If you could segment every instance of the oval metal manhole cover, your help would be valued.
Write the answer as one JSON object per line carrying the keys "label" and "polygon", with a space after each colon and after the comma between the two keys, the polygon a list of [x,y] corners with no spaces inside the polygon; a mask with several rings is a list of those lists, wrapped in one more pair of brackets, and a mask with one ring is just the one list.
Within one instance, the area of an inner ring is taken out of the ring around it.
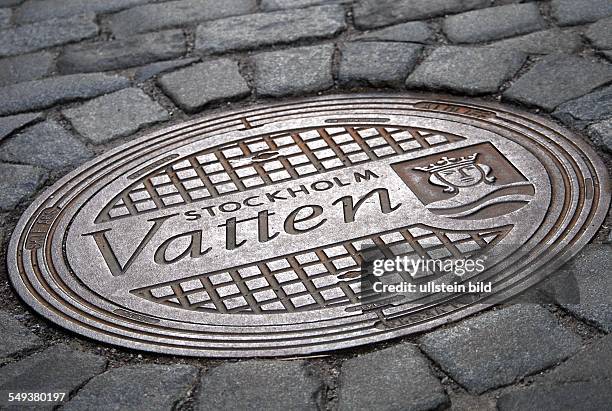
{"label": "oval metal manhole cover", "polygon": [[[242,110],[184,123],[136,140],[104,154],[61,179],[33,203],[21,219],[13,235],[8,258],[12,283],[25,301],[44,316],[69,329],[101,341],[139,349],[176,354],[212,356],[265,356],[305,354],[359,345],[421,331],[476,312],[495,299],[500,300],[525,290],[572,256],[590,239],[602,222],[609,203],[607,175],[602,163],[584,142],[550,122],[499,106],[464,100],[408,95],[353,95],[316,98]],[[410,299],[363,304],[360,271],[364,250],[374,248],[389,258],[406,255],[463,257],[482,252],[490,258],[477,279],[492,284],[492,291],[466,300],[456,293],[430,293]]]}

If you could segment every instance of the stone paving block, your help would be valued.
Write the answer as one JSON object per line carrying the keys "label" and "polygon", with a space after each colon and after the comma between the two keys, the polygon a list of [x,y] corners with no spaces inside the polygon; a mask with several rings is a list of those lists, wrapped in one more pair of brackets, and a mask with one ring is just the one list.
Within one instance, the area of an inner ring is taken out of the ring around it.
{"label": "stone paving block", "polygon": [[68,118],[77,132],[90,141],[95,144],[103,143],[118,137],[127,136],[146,126],[169,119],[170,115],[165,109],[139,89],[135,88],[127,88],[92,100],[78,107],[62,111],[63,115]]}
{"label": "stone paving block", "polygon": [[98,27],[94,20],[94,14],[80,15],[64,19],[53,19],[36,23],[23,25],[14,27],[0,31],[0,56],[8,56],[26,53],[46,48],[78,41],[98,35]]}
{"label": "stone paving block", "polygon": [[608,380],[612,383],[612,333],[593,342],[585,348],[554,369],[549,373],[542,376],[535,381],[562,383],[576,381],[595,381]]}
{"label": "stone paving block", "polygon": [[415,69],[406,82],[406,86],[412,87],[449,90],[472,95],[496,92],[504,81],[508,79],[516,73],[522,65],[526,57],[523,53],[516,51],[509,51],[491,48],[479,48],[448,46],[436,48],[431,55]]}
{"label": "stone paving block", "polygon": [[142,82],[159,74],[170,71],[189,65],[198,61],[198,58],[185,58],[183,59],[173,60],[149,64],[145,66],[139,68],[135,70],[134,75],[134,80],[138,82]]}
{"label": "stone paving block", "polygon": [[30,22],[72,16],[77,14],[92,13],[109,13],[151,1],[152,0],[106,0],[102,1],[80,0],[46,0],[42,1],[36,0],[28,0],[19,7],[15,14],[15,19],[19,24]]}
{"label": "stone paving block", "polygon": [[[40,346],[42,342],[36,335],[31,332],[11,315],[5,311],[0,311],[0,359],[8,357],[25,351],[34,349]],[[0,163],[0,171],[3,165]]]}
{"label": "stone paving block", "polygon": [[51,169],[57,169],[69,166],[78,166],[93,156],[93,152],[54,121],[49,120],[30,127],[3,143],[0,152],[0,160],[23,163]]}
{"label": "stone paving block", "polygon": [[35,121],[39,120],[43,117],[41,113],[27,113],[23,114],[5,117],[0,117],[0,141],[1,141],[16,130],[22,127]]}
{"label": "stone paving block", "polygon": [[541,411],[576,410],[585,411],[599,411],[608,409],[612,403],[612,393],[609,382],[592,383],[578,382],[554,386],[543,385],[531,387],[521,390],[510,392],[501,396],[497,402],[497,406],[500,411],[536,410]]}
{"label": "stone paving block", "polygon": [[377,86],[400,86],[414,67],[423,47],[417,45],[393,42],[352,42],[344,44],[341,50],[341,55],[338,78],[341,84],[361,84]]}
{"label": "stone paving block", "polygon": [[45,108],[59,103],[63,103],[79,99],[90,98],[127,87],[130,83],[125,77],[95,73],[60,76],[26,82],[0,88],[1,99],[0,100],[0,115],[4,115]]}
{"label": "stone paving block", "polygon": [[460,394],[452,393],[455,394],[450,397],[451,403],[450,411],[497,411],[495,398],[491,398],[487,396],[477,396],[465,394]]}
{"label": "stone paving block", "polygon": [[10,25],[10,22],[12,14],[13,14],[11,9],[5,8],[7,9],[0,9],[0,28],[3,28]]}
{"label": "stone paving block", "polygon": [[548,311],[540,306],[524,304],[517,304],[506,308],[488,312],[477,317],[471,318],[449,328],[429,333],[419,339],[419,344],[426,354],[442,367],[452,378],[471,392],[480,393],[493,388],[509,384],[527,375],[549,367],[567,358],[579,349],[582,340],[576,335],[560,326]]}
{"label": "stone paving block", "polygon": [[498,41],[488,45],[492,47],[510,50],[516,50],[531,54],[542,54],[565,53],[570,54],[576,52],[582,47],[582,43],[580,35],[573,31],[564,31],[554,28],[549,30],[541,31],[513,38]]}
{"label": "stone paving block", "polygon": [[552,15],[560,25],[573,25],[586,23],[595,21],[612,15],[612,1],[608,0],[552,0],[551,5]]}
{"label": "stone paving block", "polygon": [[607,50],[612,49],[612,16],[611,18],[603,19],[591,25],[585,33],[585,35],[596,48],[603,49]]}
{"label": "stone paving block", "polygon": [[194,384],[198,371],[196,367],[185,365],[168,365],[142,364],[144,365],[129,366],[113,369],[95,377],[84,386],[62,409],[67,411],[72,410],[87,410],[96,411],[101,409],[108,410],[139,410],[145,408],[152,411],[157,410],[161,411],[173,409],[175,403],[184,397]]}
{"label": "stone paving block", "polygon": [[256,0],[180,0],[139,6],[118,13],[113,16],[110,23],[113,33],[118,37],[128,37],[134,34],[158,30],[176,26],[182,26],[201,21],[218,19],[230,16],[252,13],[256,11]]}
{"label": "stone paving block", "polygon": [[48,75],[54,69],[54,59],[52,53],[42,52],[37,53],[11,57],[0,59],[0,87],[27,81],[39,79]]}
{"label": "stone paving block", "polygon": [[388,41],[408,42],[425,43],[433,37],[433,32],[425,22],[408,22],[380,29],[366,32],[353,38],[357,40]]}
{"label": "stone paving block", "polygon": [[587,132],[594,144],[602,148],[606,151],[612,153],[612,119],[608,119],[597,123],[593,124],[587,128]]}
{"label": "stone paving block", "polygon": [[610,301],[610,295],[612,295],[612,277],[609,273],[609,267],[612,267],[612,245],[589,245],[576,257],[562,269],[574,275],[578,285],[580,304],[570,304],[565,301],[559,301],[560,305],[580,318],[595,325],[607,332],[612,332],[612,305]]}
{"label": "stone paving block", "polygon": [[62,73],[97,72],[124,68],[147,64],[155,61],[171,59],[185,54],[187,49],[183,30],[169,30],[160,32],[134,36],[127,39],[105,42],[69,46],[64,49],[57,62],[58,69]]}
{"label": "stone paving block", "polygon": [[491,1],[485,0],[362,0],[355,3],[354,8],[354,16],[355,26],[360,29],[367,29],[386,26],[391,24],[413,20],[421,20],[489,6]]}
{"label": "stone paving block", "polygon": [[240,98],[249,94],[250,90],[245,80],[239,72],[238,63],[229,59],[218,59],[204,62],[161,76],[158,80],[159,85],[170,98],[185,111],[190,112],[197,111],[207,104],[221,100],[227,100]]}
{"label": "stone paving block", "polygon": [[23,165],[0,163],[0,209],[10,210],[17,206],[21,200],[35,193],[41,186],[47,178],[47,173],[43,169],[27,165]]}
{"label": "stone paving block", "polygon": [[8,7],[18,5],[24,1],[25,0],[0,0],[0,7]]}
{"label": "stone paving block", "polygon": [[[99,356],[75,350],[63,345],[57,345],[27,357],[17,362],[11,363],[1,368],[0,377],[0,392],[66,392],[67,394],[78,387],[92,377],[102,372],[106,365],[106,360]],[[47,405],[45,409],[53,409],[52,405]]]}
{"label": "stone paving block", "polygon": [[279,10],[296,8],[300,8],[319,5],[332,4],[349,4],[353,2],[353,0],[261,0],[261,4],[260,6],[263,11],[274,11]]}
{"label": "stone paving block", "polygon": [[415,346],[410,344],[404,344],[359,356],[345,361],[341,368],[339,383],[339,410],[430,410],[441,409],[448,404],[448,398],[443,387],[431,371],[428,362]]}
{"label": "stone paving block", "polygon": [[505,99],[521,102],[530,105],[538,106],[550,111],[565,102],[588,93],[592,90],[612,80],[612,66],[569,55],[550,55],[539,61],[525,74],[518,79],[503,95]]}
{"label": "stone paving block", "polygon": [[206,53],[220,53],[233,50],[252,49],[268,45],[283,43],[289,43],[299,40],[315,39],[333,36],[346,28],[345,13],[342,6],[333,5],[255,14],[205,22],[198,26],[196,34],[196,49]]}
{"label": "stone paving block", "polygon": [[334,51],[334,45],[324,45],[320,46],[304,47],[258,54],[253,57],[255,68],[254,83],[258,94],[276,96],[314,92],[324,90],[333,86],[332,67],[332,58]]}
{"label": "stone paving block", "polygon": [[513,4],[472,11],[448,17],[444,20],[443,29],[449,40],[455,43],[472,43],[495,40],[544,29],[545,23],[536,3],[527,3],[525,4]]}
{"label": "stone paving block", "polygon": [[203,375],[196,408],[200,410],[222,411],[227,410],[267,410],[271,411],[300,410],[317,410],[323,388],[322,382],[305,367],[305,363],[301,361],[247,361],[235,363],[226,363],[215,368]]}
{"label": "stone paving block", "polygon": [[612,117],[612,85],[569,101],[562,104],[553,112],[553,116],[567,124],[581,129],[586,127],[590,124],[598,122]]}

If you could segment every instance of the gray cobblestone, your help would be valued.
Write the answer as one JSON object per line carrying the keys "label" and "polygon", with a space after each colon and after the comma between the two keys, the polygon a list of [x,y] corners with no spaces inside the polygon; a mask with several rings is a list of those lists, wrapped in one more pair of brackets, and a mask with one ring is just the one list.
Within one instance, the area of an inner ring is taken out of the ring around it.
{"label": "gray cobblestone", "polygon": [[610,304],[610,295],[612,295],[612,276],[609,275],[608,270],[612,265],[612,245],[591,245],[586,248],[564,268],[572,273],[577,282],[580,300],[579,304],[570,304],[566,301],[559,301],[560,305],[580,318],[597,326],[607,332],[612,332],[612,304]]}
{"label": "gray cobblestone", "polygon": [[451,396],[451,404],[450,411],[497,411],[496,406],[496,399],[485,396],[476,396],[464,394],[456,394]]}
{"label": "gray cobblestone", "polygon": [[8,7],[17,5],[23,2],[23,0],[0,0],[0,7]]}
{"label": "gray cobblestone", "polygon": [[612,392],[610,389],[610,383],[596,383],[575,382],[556,386],[541,385],[521,390],[508,393],[501,396],[497,404],[500,411],[536,410],[541,411],[576,410],[587,411],[596,411],[608,409],[612,401]]}
{"label": "gray cobblestone", "polygon": [[94,20],[94,14],[81,15],[64,19],[54,19],[36,23],[19,26],[0,31],[0,56],[6,56],[20,54],[77,41],[92,37],[98,35],[98,27]]}
{"label": "gray cobblestone", "polygon": [[594,143],[608,152],[612,153],[612,119],[608,119],[591,125],[587,128],[587,132]]}
{"label": "gray cobblestone", "polygon": [[49,120],[29,127],[3,144],[0,153],[0,160],[15,162],[19,162],[51,169],[57,169],[70,166],[77,166],[93,156],[91,151],[54,121]]}
{"label": "gray cobblestone", "polygon": [[400,86],[414,67],[423,47],[411,44],[392,42],[351,42],[345,44],[341,49],[341,55],[338,78],[341,84],[384,86]]}
{"label": "gray cobblestone", "polygon": [[87,410],[96,411],[101,409],[108,410],[141,410],[146,405],[146,410],[171,410],[178,400],[185,396],[195,381],[198,371],[196,367],[185,365],[167,365],[145,364],[147,365],[128,366],[110,370],[92,379],[64,406],[62,410]]}
{"label": "gray cobblestone", "polygon": [[54,69],[54,61],[52,53],[43,52],[31,54],[4,58],[0,60],[0,87],[21,82],[39,79],[48,75]]}
{"label": "gray cobblestone", "polygon": [[160,62],[149,64],[145,66],[139,68],[135,70],[134,75],[134,80],[138,82],[142,82],[159,74],[186,66],[199,60],[196,58],[186,58],[182,59]]}
{"label": "gray cobblestone", "polygon": [[428,362],[415,346],[410,344],[404,344],[346,360],[342,366],[339,383],[339,410],[431,410],[440,409],[448,404],[448,398],[441,384],[431,371]]}
{"label": "gray cobblestone", "polygon": [[[42,342],[39,338],[16,320],[13,316],[6,312],[0,311],[0,360],[27,350],[31,350],[40,346]],[[2,166],[0,165],[0,171]]]}
{"label": "gray cobblestone", "polygon": [[471,95],[496,92],[504,81],[514,75],[522,65],[526,57],[523,53],[515,51],[508,51],[491,48],[479,48],[448,46],[443,46],[435,50],[424,62],[419,65],[406,81],[406,86],[411,87],[450,90]]}
{"label": "gray cobblestone", "polygon": [[332,57],[334,50],[333,45],[323,45],[290,49],[257,54],[253,59],[255,66],[255,87],[259,95],[278,96],[312,92],[325,90],[333,86],[332,67]]}
{"label": "gray cobblestone", "polygon": [[581,129],[586,127],[590,124],[612,117],[612,85],[567,102],[563,103],[553,112],[553,116],[567,124]]}
{"label": "gray cobblestone", "polygon": [[494,40],[544,29],[545,25],[544,18],[540,15],[538,5],[534,3],[514,4],[472,11],[448,17],[444,20],[443,29],[450,41],[457,43],[473,43]]}
{"label": "gray cobblestone", "polygon": [[129,88],[91,100],[76,108],[64,110],[62,114],[69,119],[76,131],[96,145],[121,136],[127,136],[148,125],[167,120],[170,116],[166,110],[139,89]]}
{"label": "gray cobblestone", "polygon": [[197,111],[212,102],[228,99],[234,99],[246,96],[250,91],[246,82],[239,72],[237,63],[229,59],[220,59],[203,62],[162,76],[157,80],[164,92],[185,111],[190,112]]}
{"label": "gray cobblestone", "polygon": [[97,43],[70,46],[66,47],[57,62],[58,68],[61,73],[96,72],[111,70],[147,64],[159,60],[165,60],[182,56],[186,51],[185,37],[182,30],[169,30],[156,33],[133,36],[128,39]]}
{"label": "gray cobblestone", "polygon": [[37,189],[43,184],[46,179],[47,174],[44,170],[37,167],[33,167],[28,165],[21,165],[0,163],[0,209],[9,210],[18,205],[20,201],[36,192]]}
{"label": "gray cobblestone", "polygon": [[205,20],[212,20],[226,17],[254,12],[256,8],[256,0],[180,0],[139,6],[120,12],[113,16],[111,20],[111,27],[114,34],[119,37],[129,37],[130,35],[198,22]]}
{"label": "gray cobblestone", "polygon": [[590,381],[607,380],[612,382],[612,333],[595,341],[547,374],[538,379],[545,382],[555,382],[562,383],[576,381]]}
{"label": "gray cobblestone", "polygon": [[521,304],[483,314],[446,329],[435,331],[427,334],[419,340],[422,349],[449,374],[459,383],[472,392],[481,393],[489,389],[509,384],[520,378],[539,370],[544,369],[568,357],[579,349],[581,341],[578,336],[560,327],[547,310],[539,306]]}
{"label": "gray cobblestone", "polygon": [[433,32],[425,22],[409,22],[363,33],[355,37],[356,40],[390,41],[408,42],[425,43],[433,37]]}
{"label": "gray cobblestone", "polygon": [[27,114],[13,115],[15,116],[0,117],[0,141],[1,141],[16,130],[24,126],[33,122],[41,119],[42,117],[41,113],[25,113]]}
{"label": "gray cobblestone", "polygon": [[[95,375],[103,371],[106,365],[106,360],[101,357],[72,349],[63,345],[57,345],[30,356],[20,361],[6,365],[0,369],[0,392],[66,392],[67,394]],[[48,404],[44,409],[52,409],[54,405]]]}
{"label": "gray cobblestone", "polygon": [[487,6],[491,3],[487,0],[361,0],[354,5],[354,17],[355,25],[360,29],[367,29],[385,26],[401,22],[425,19]]}
{"label": "gray cobblestone", "polygon": [[120,89],[128,86],[129,80],[119,76],[96,73],[78,74],[62,76],[26,82],[0,88],[1,99],[0,100],[0,115],[10,114],[49,107],[55,104],[93,97]]}
{"label": "gray cobblestone", "polygon": [[572,25],[592,22],[608,16],[612,15],[612,1],[608,0],[552,0],[551,4],[552,14],[560,25]]}
{"label": "gray cobblestone", "polygon": [[198,26],[196,37],[196,49],[206,53],[218,53],[236,50],[251,49],[263,46],[282,43],[289,43],[299,40],[323,38],[333,36],[346,28],[345,13],[341,6],[331,5],[275,12],[254,14],[246,16],[241,16],[206,22]]}
{"label": "gray cobblestone", "polygon": [[249,409],[263,409],[271,411],[298,410],[316,410],[322,394],[323,385],[319,379],[305,368],[305,364],[301,361],[248,361],[244,362],[223,364],[207,372],[202,378],[200,391],[198,397],[198,409],[215,411]]}
{"label": "gray cobblestone", "polygon": [[28,0],[18,8],[16,13],[15,18],[18,23],[24,23],[71,16],[78,14],[91,13],[108,13],[148,2],[149,0],[106,0],[102,1],[80,0],[47,0],[43,1],[33,0]]}
{"label": "gray cobblestone", "polygon": [[573,31],[564,31],[554,28],[549,30],[541,31],[513,38],[498,41],[490,44],[490,47],[520,51],[531,54],[574,53],[582,47],[582,42],[579,34]]}
{"label": "gray cobblestone", "polygon": [[272,11],[295,8],[299,8],[313,6],[317,5],[334,4],[348,4],[353,2],[353,0],[261,0],[261,4],[260,6],[263,11]]}
{"label": "gray cobblestone", "polygon": [[551,111],[560,104],[583,95],[606,83],[612,79],[612,67],[575,56],[563,55],[551,55],[540,60],[525,74],[514,83],[504,94],[504,98],[509,100],[518,101],[526,104],[538,106]]}
{"label": "gray cobblestone", "polygon": [[0,28],[3,28],[10,25],[10,22],[12,14],[12,10],[10,9],[0,9]]}
{"label": "gray cobblestone", "polygon": [[607,50],[612,49],[612,17],[604,19],[592,24],[586,32],[585,35],[596,48]]}

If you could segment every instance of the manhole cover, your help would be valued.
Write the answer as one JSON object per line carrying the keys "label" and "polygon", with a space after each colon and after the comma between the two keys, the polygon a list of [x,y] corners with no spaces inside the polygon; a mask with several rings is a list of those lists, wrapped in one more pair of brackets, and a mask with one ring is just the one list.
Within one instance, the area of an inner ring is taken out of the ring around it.
{"label": "manhole cover", "polygon": [[[156,352],[209,356],[265,356],[305,354],[365,344],[421,331],[466,316],[532,286],[576,253],[596,231],[603,220],[610,198],[605,168],[592,150],[564,129],[529,114],[472,101],[407,95],[357,95],[316,98],[241,110],[185,123],[130,142],[92,161],[60,180],[33,203],[18,223],[10,245],[9,262],[11,280],[22,298],[41,314],[64,327],[101,341]],[[473,295],[467,300],[457,293],[427,293],[405,301],[390,299],[363,305],[360,272],[364,250],[376,249],[389,259],[407,255],[464,257],[477,253],[490,257],[477,279],[492,285],[492,291]]]}

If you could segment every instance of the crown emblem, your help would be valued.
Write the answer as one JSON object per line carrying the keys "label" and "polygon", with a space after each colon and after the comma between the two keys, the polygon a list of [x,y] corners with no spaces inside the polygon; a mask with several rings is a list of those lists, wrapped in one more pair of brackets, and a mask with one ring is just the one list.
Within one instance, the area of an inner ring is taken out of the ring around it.
{"label": "crown emblem", "polygon": [[477,157],[479,153],[474,153],[474,154],[458,158],[445,156],[443,157],[435,163],[433,163],[426,167],[414,167],[415,170],[427,172],[432,173],[446,169],[453,168],[463,165],[470,164],[474,164]]}

